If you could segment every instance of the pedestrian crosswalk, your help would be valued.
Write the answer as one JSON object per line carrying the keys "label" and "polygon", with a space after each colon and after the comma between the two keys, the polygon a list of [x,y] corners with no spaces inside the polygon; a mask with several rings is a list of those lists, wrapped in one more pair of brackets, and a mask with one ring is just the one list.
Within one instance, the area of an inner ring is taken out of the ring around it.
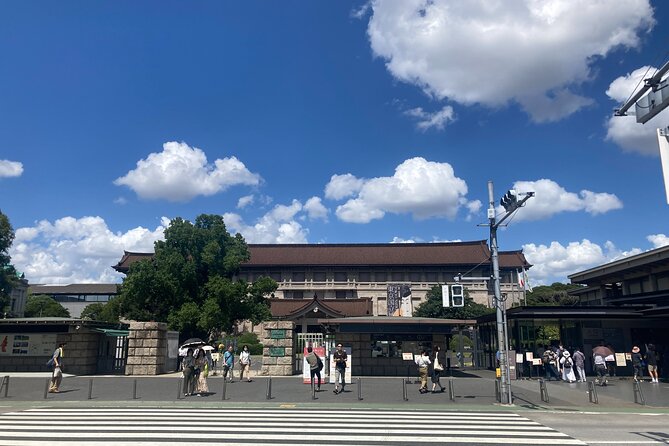
{"label": "pedestrian crosswalk", "polygon": [[297,444],[316,444],[320,446],[378,446],[414,444],[552,445],[584,445],[580,441],[517,414],[504,412],[377,410],[355,410],[308,408],[172,408],[161,407],[111,408],[45,408],[24,410],[0,414],[0,446],[93,446],[162,446],[187,442],[205,444],[283,446]]}

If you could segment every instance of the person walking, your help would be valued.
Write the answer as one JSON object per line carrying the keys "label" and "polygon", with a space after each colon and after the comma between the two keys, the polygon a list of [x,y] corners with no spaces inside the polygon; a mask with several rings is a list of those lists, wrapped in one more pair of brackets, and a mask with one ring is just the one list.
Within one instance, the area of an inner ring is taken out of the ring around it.
{"label": "person walking", "polygon": [[571,383],[576,382],[576,378],[573,370],[574,362],[568,350],[564,349],[560,361],[562,368],[562,379]]}
{"label": "person walking", "polygon": [[65,343],[60,343],[54,352],[50,361],[49,361],[53,367],[53,370],[49,388],[49,393],[60,393],[59,388],[62,381],[63,360]]}
{"label": "person walking", "polygon": [[427,385],[428,367],[431,363],[430,359],[426,351],[427,350],[422,350],[420,355],[416,357],[415,362],[418,366],[420,382],[419,393],[423,394],[428,392]]}
{"label": "person walking", "polygon": [[183,359],[182,364],[184,387],[184,396],[191,396],[194,392],[195,376],[195,359],[193,356],[193,349],[188,348],[186,355]]}
{"label": "person walking", "polygon": [[654,344],[648,344],[646,353],[645,358],[646,356],[646,362],[649,374],[651,378],[651,383],[659,383],[658,377],[657,364],[657,356]]}
{"label": "person walking", "polygon": [[[310,367],[311,385],[316,387],[316,391],[320,393],[321,387],[321,371],[323,367],[323,363],[320,357],[314,352],[312,347],[310,345],[307,349],[307,353],[306,360]],[[317,378],[317,386],[316,383],[315,378]]]}
{"label": "person walking", "polygon": [[226,379],[229,372],[230,375],[229,380],[231,384],[233,381],[233,375],[234,357],[234,353],[233,346],[229,345],[227,350],[224,354],[223,359],[223,378]]}
{"label": "person walking", "polygon": [[597,376],[595,383],[601,386],[606,386],[608,382],[607,377],[608,373],[606,364],[605,357],[599,354],[594,354],[594,365]]}
{"label": "person walking", "polygon": [[580,348],[576,348],[572,357],[573,357],[574,362],[576,369],[577,374],[578,372],[578,382],[586,382],[585,363],[585,356],[581,350],[580,352]]}
{"label": "person walking", "polygon": [[432,393],[436,393],[436,387],[439,386],[441,392],[445,392],[445,387],[441,385],[440,380],[440,373],[444,370],[444,366],[445,360],[444,355],[439,346],[435,346],[432,361],[432,374],[431,378],[432,382]]}
{"label": "person walking", "polygon": [[239,378],[242,382],[245,374],[246,374],[247,382],[252,382],[250,375],[251,357],[248,345],[244,345],[241,352],[239,357],[240,371],[240,376]]}
{"label": "person walking", "polygon": [[195,392],[197,396],[201,396],[204,394],[209,394],[209,391],[207,379],[209,370],[209,366],[205,351],[199,348],[195,357],[195,372],[193,378],[195,382]]}
{"label": "person walking", "polygon": [[[342,343],[338,343],[336,349],[333,355],[333,360],[335,364],[335,388],[333,392],[337,394],[344,392],[345,384],[345,373],[347,365],[347,353],[343,349]],[[341,387],[339,387],[340,383],[341,379]]]}
{"label": "person walking", "polygon": [[642,361],[643,359],[638,346],[634,346],[632,349],[631,360],[632,358],[633,372],[633,378],[635,382],[639,382],[639,377],[642,376]]}

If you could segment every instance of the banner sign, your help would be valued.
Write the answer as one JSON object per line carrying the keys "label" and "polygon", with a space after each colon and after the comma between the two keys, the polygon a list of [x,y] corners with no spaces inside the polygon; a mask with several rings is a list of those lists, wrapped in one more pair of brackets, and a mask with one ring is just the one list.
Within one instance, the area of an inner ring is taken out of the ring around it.
{"label": "banner sign", "polygon": [[411,290],[411,286],[408,284],[388,284],[387,289],[387,316],[391,316],[412,317],[413,313]]}
{"label": "banner sign", "polygon": [[5,356],[51,356],[57,346],[57,334],[4,334],[0,333],[0,355]]}

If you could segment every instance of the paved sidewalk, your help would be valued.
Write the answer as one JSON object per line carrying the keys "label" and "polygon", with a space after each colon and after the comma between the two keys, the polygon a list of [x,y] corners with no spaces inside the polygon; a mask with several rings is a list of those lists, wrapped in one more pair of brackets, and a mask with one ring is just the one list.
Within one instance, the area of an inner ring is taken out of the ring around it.
{"label": "paved sidewalk", "polygon": [[[304,403],[324,405],[371,406],[392,408],[450,406],[466,409],[500,407],[495,398],[495,381],[493,372],[483,370],[463,372],[452,378],[441,378],[446,391],[442,393],[419,394],[417,380],[412,378],[406,385],[408,401],[403,399],[403,382],[407,379],[400,377],[360,377],[361,400],[358,396],[358,377],[354,377],[353,383],[347,385],[344,393],[335,396],[332,384],[323,384],[314,401],[309,385],[303,384],[301,376],[285,377],[273,377],[271,383],[271,400],[267,399],[269,377],[254,377],[252,382],[237,381],[225,384],[225,400],[223,400],[223,379],[219,376],[210,376],[208,380],[211,393],[203,397],[190,396],[184,398],[180,373],[175,373],[157,376],[64,376],[60,394],[45,394],[49,373],[7,373],[0,376],[10,376],[8,389],[0,389],[0,405],[12,405],[18,403],[104,403],[117,402],[142,404],[151,402],[160,403],[274,404],[279,403],[293,404]],[[535,410],[563,410],[624,411],[669,410],[669,383],[641,383],[647,405],[634,404],[634,394],[631,380],[613,379],[608,387],[596,387],[599,404],[590,404],[585,383],[546,382],[549,396],[549,403],[541,401],[538,380],[511,381],[515,408]],[[452,400],[449,390],[449,379],[454,392]]]}

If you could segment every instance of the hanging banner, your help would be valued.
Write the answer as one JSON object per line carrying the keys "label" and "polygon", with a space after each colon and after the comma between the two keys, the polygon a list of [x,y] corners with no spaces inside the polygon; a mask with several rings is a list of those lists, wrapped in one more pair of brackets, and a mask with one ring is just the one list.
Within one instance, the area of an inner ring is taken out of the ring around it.
{"label": "hanging banner", "polygon": [[389,316],[412,317],[413,313],[412,296],[411,286],[408,284],[389,284],[387,287],[387,315]]}

